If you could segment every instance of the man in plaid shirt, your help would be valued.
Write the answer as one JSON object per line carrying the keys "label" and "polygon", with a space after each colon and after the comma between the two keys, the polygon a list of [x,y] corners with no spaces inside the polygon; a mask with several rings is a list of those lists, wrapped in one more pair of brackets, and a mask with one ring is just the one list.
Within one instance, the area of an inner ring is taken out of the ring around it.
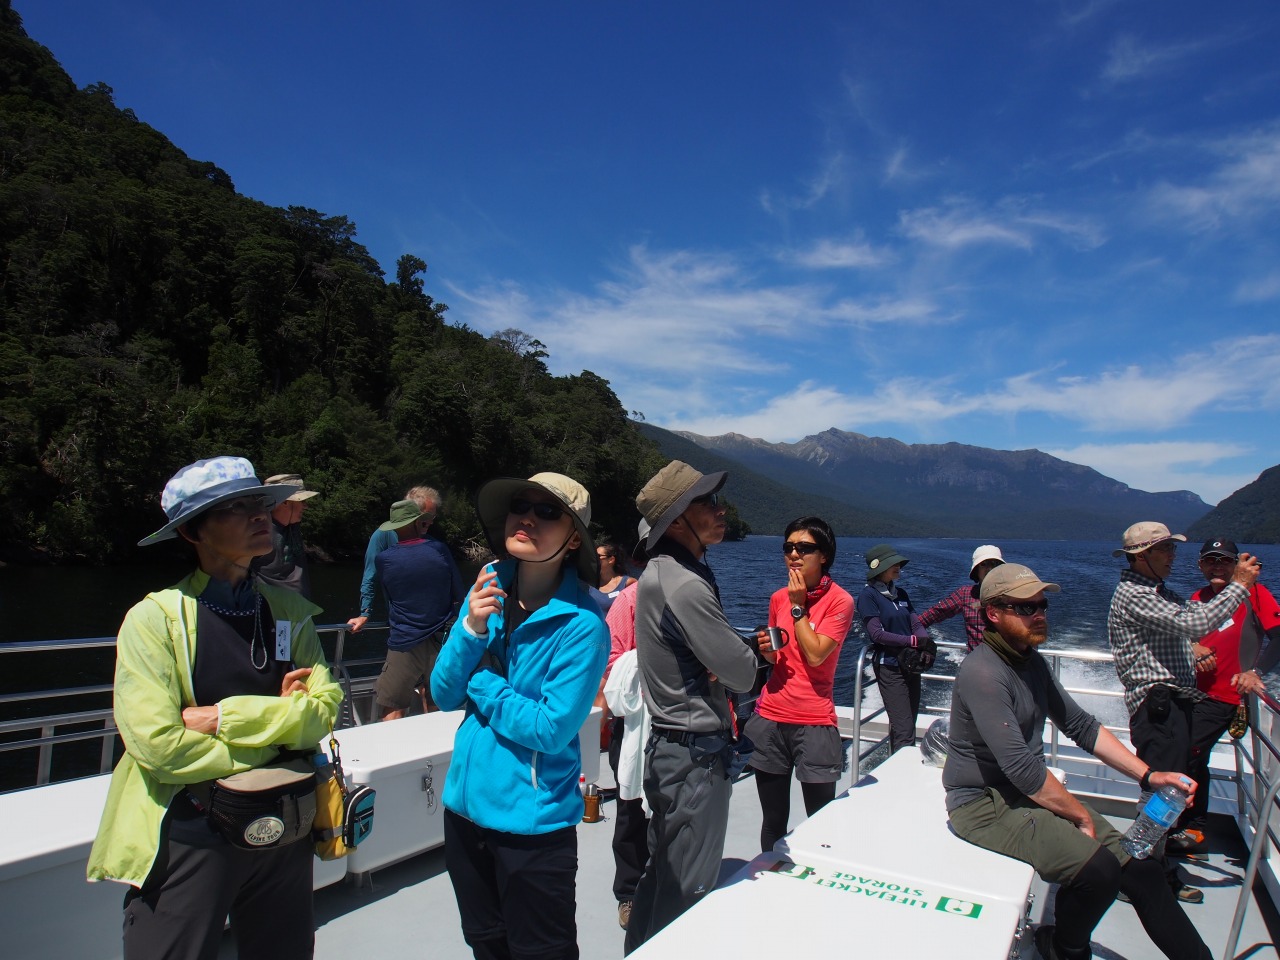
{"label": "man in plaid shirt", "polygon": [[[1165,524],[1141,521],[1125,530],[1122,547],[1112,554],[1127,557],[1128,569],[1124,570],[1112,598],[1108,618],[1108,637],[1130,718],[1131,741],[1138,757],[1156,770],[1189,771],[1191,720],[1195,701],[1204,696],[1197,688],[1191,644],[1232,617],[1258,578],[1259,562],[1248,554],[1241,554],[1232,580],[1211,602],[1190,605],[1164,584],[1176,556],[1177,543],[1187,541],[1182,534],[1171,534]],[[1180,901],[1197,903],[1203,900],[1202,892],[1179,882],[1165,863]],[[1164,858],[1163,839],[1152,854]],[[1144,790],[1138,805],[1145,804],[1151,792]]]}
{"label": "man in plaid shirt", "polygon": [[928,627],[959,614],[963,616],[966,633],[967,652],[971,652],[981,643],[986,626],[979,597],[980,586],[987,573],[1004,563],[1000,549],[992,545],[983,545],[976,548],[972,554],[970,577],[973,583],[960,586],[951,594],[928,609],[920,617],[921,625]]}

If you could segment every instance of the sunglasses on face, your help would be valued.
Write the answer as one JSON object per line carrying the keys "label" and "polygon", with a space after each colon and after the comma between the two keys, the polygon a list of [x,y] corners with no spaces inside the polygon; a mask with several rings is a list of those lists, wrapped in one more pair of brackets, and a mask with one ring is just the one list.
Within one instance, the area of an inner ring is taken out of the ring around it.
{"label": "sunglasses on face", "polygon": [[531,509],[537,519],[545,521],[556,521],[566,512],[562,507],[546,502],[535,502],[521,498],[517,498],[510,502],[509,511],[510,515],[525,516]]}
{"label": "sunglasses on face", "polygon": [[788,555],[794,552],[802,556],[808,556],[820,550],[817,544],[811,542],[797,541],[788,541],[783,544],[782,549],[784,555]]}
{"label": "sunglasses on face", "polygon": [[212,512],[224,515],[233,515],[243,517],[255,516],[269,510],[266,498],[262,496],[255,496],[241,498],[212,508]]}
{"label": "sunglasses on face", "polygon": [[1049,605],[1048,600],[1043,600],[1036,602],[1020,602],[999,604],[999,606],[1021,617],[1029,617],[1038,612],[1047,612]]}
{"label": "sunglasses on face", "polygon": [[719,498],[718,493],[712,493],[706,495],[694,498],[690,503],[715,508],[719,505]]}
{"label": "sunglasses on face", "polygon": [[1200,563],[1206,566],[1219,566],[1234,565],[1238,562],[1236,558],[1231,558],[1219,555],[1209,555],[1201,558]]}

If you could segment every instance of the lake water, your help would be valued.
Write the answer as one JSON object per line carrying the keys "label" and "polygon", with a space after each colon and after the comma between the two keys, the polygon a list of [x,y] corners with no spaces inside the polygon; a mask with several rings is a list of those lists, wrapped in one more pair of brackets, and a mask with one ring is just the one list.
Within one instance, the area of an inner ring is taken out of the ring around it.
{"label": "lake water", "polygon": [[[148,591],[167,587],[185,572],[174,567],[30,568],[0,566],[0,610],[5,614],[0,642],[113,636],[126,610]],[[1006,541],[999,544],[1008,560],[1029,564],[1042,579],[1062,584],[1063,593],[1051,596],[1050,637],[1046,649],[1106,651],[1106,612],[1123,562],[1112,558],[1110,542]],[[746,632],[766,620],[770,594],[786,583],[780,536],[755,536],[712,548],[709,557],[730,623]],[[110,683],[115,655],[113,649],[0,656],[0,695],[14,692]],[[900,582],[921,611],[967,581],[970,555],[977,541],[904,539],[892,543],[910,561]],[[312,567],[313,598],[324,608],[321,623],[340,623],[356,613],[361,569],[348,566]],[[863,551],[878,541],[841,537],[832,573],[836,581],[856,596],[866,580]],[[835,690],[837,703],[852,704],[857,661],[866,640],[857,624],[841,651]],[[0,703],[0,720],[58,710],[108,708],[110,693],[43,704]],[[1069,662],[1063,668],[1063,680],[1073,688],[1120,689],[1112,665]],[[96,766],[96,746],[89,742],[61,747],[54,757],[54,778],[82,775]],[[1169,585],[1187,597],[1203,582],[1196,565],[1198,545],[1183,545]],[[7,755],[0,790],[31,782],[35,751]],[[1119,700],[1079,695],[1080,705],[1113,726],[1128,723]],[[381,656],[385,651],[382,635],[370,633],[348,643],[349,657]],[[1280,569],[1280,546],[1257,547],[1268,586],[1280,588],[1269,572]],[[964,638],[963,622],[957,617],[934,628],[936,636],[961,643]],[[944,651],[933,671],[951,675],[962,660],[959,651]],[[945,703],[947,690],[925,686],[924,705]],[[871,706],[879,703],[874,684],[866,695]],[[1273,693],[1280,694],[1280,680],[1269,678]],[[463,571],[467,583],[476,571]]]}
{"label": "lake water", "polygon": [[[148,591],[168,586],[182,575],[181,569],[153,567],[75,568],[35,568],[11,566],[0,568],[0,611],[5,612],[2,642],[114,635],[126,610]],[[1112,543],[1085,541],[1008,541],[999,543],[1007,559],[1028,564],[1043,579],[1061,583],[1063,592],[1052,597],[1050,648],[1106,651],[1106,608],[1124,562],[1111,557]],[[729,622],[746,630],[766,620],[769,595],[786,583],[780,536],[751,536],[745,541],[714,546],[709,553]],[[910,562],[899,581],[920,611],[966,581],[974,540],[902,539],[892,543]],[[325,610],[321,622],[339,623],[356,614],[361,568],[350,566],[313,566],[313,597]],[[879,541],[841,537],[832,573],[835,580],[856,596],[865,581],[864,549]],[[65,669],[76,676],[59,676],[48,685],[110,681],[110,657],[80,652]],[[1203,582],[1195,562],[1199,545],[1182,546],[1169,584],[1186,597]],[[31,678],[19,664],[0,662],[0,688],[7,691],[28,686]],[[1263,563],[1264,581],[1279,589],[1269,572],[1280,568],[1280,546],[1266,545],[1255,548]],[[935,627],[936,634],[951,640],[964,640],[963,624],[958,616]],[[855,658],[862,636],[858,629],[843,653],[842,660]],[[852,676],[848,668],[839,671],[843,680]]]}

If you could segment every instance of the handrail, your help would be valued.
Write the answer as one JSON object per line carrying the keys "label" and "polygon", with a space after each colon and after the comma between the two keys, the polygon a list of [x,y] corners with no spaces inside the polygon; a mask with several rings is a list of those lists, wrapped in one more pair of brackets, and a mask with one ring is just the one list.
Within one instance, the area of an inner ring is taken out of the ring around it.
{"label": "handrail", "polygon": [[[38,731],[38,736],[0,742],[0,754],[33,749],[38,750],[35,787],[49,783],[52,764],[52,748],[56,745],[98,738],[103,740],[98,773],[109,773],[114,763],[116,729],[113,712],[109,707],[18,718],[0,721],[0,735]],[[375,677],[353,678],[350,669],[376,665],[382,662],[381,656],[344,660],[349,625],[344,623],[317,625],[316,630],[323,640],[333,636],[335,651],[332,668],[343,688],[349,704],[353,695],[367,692],[364,687],[371,687]],[[117,637],[95,637],[0,643],[0,654],[31,654],[114,648]],[[82,686],[0,694],[0,706],[88,696],[99,696],[113,693],[113,684],[87,684]],[[101,724],[98,729],[59,733],[57,728],[87,723]],[[388,629],[387,622],[368,622],[362,632],[376,632]],[[354,708],[345,712],[350,725],[364,722]]]}

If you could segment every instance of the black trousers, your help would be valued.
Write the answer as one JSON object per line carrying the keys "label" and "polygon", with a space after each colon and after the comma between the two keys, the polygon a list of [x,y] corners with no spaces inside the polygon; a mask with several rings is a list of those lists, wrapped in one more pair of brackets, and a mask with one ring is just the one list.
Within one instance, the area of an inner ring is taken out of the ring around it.
{"label": "black trousers", "polygon": [[[615,867],[613,893],[618,902],[633,901],[638,884],[648,860],[648,842],[647,837],[649,822],[641,799],[624,800],[619,797],[616,801],[615,824],[612,845]],[[611,767],[617,782],[618,763],[623,732],[623,718],[615,718],[608,754]]]}
{"label": "black trousers", "polygon": [[216,960],[228,915],[240,960],[306,960],[314,955],[313,895],[313,845],[304,839],[276,850],[259,851],[239,849],[212,837],[200,846],[170,839],[141,890],[134,888],[126,895],[123,922],[124,960]]}
{"label": "black trousers", "polygon": [[[1136,755],[1150,766],[1153,771],[1189,773],[1193,703],[1189,697],[1171,695],[1168,687],[1155,687],[1130,719],[1130,734]],[[1168,875],[1175,870],[1165,856],[1165,840],[1163,837],[1152,850],[1152,858],[1160,862]],[[1144,791],[1139,800],[1139,811],[1151,794]]]}
{"label": "black trousers", "polygon": [[1190,753],[1188,774],[1200,784],[1192,803],[1184,814],[1181,822],[1183,826],[1189,826],[1203,830],[1207,820],[1209,797],[1209,763],[1213,747],[1227,730],[1236,713],[1236,705],[1206,698],[1195,704],[1192,715],[1190,741]]}
{"label": "black trousers", "polygon": [[915,745],[915,724],[921,697],[921,678],[919,674],[906,674],[895,665],[882,663],[882,654],[878,651],[873,660],[873,669],[890,724],[890,751],[896,753],[900,748]]}
{"label": "black trousers", "polygon": [[576,960],[578,954],[576,920],[577,827],[567,827],[547,834],[520,835],[485,829],[446,808],[444,821],[446,866],[457,898],[463,935],[477,960]]}

